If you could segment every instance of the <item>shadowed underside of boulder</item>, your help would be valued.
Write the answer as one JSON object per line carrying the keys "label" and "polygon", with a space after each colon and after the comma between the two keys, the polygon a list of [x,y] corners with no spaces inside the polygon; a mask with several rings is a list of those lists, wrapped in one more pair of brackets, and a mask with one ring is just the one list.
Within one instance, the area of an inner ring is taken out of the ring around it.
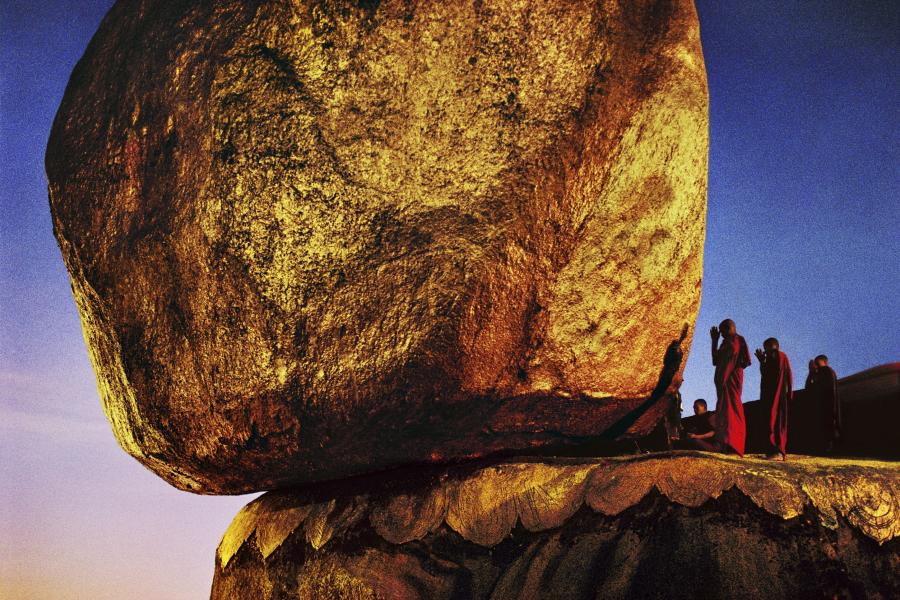
{"label": "shadowed underside of boulder", "polygon": [[209,493],[238,493],[353,475],[392,466],[567,442],[580,436],[643,431],[661,413],[652,403],[681,365],[662,365],[670,344],[686,353],[699,303],[705,221],[708,105],[696,12],[690,0],[465,1],[387,0],[381,2],[120,0],[107,16],[73,74],[52,130],[46,160],[55,233],[68,269],[104,405],[121,446],[177,487]]}
{"label": "shadowed underside of boulder", "polygon": [[307,598],[608,598],[631,597],[689,598],[706,597],[895,597],[900,590],[900,469],[893,463],[802,458],[782,464],[751,458],[741,460],[697,452],[589,462],[512,462],[474,469],[433,472],[430,484],[420,478],[353,482],[351,487],[311,492],[277,492],[264,495],[239,512],[219,546],[212,597]]}

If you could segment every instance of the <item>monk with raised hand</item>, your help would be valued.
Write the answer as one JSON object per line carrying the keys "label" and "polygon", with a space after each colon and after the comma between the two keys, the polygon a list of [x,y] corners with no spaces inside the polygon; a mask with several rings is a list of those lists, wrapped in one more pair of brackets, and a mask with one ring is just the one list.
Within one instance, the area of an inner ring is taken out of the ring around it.
{"label": "monk with raised hand", "polygon": [[712,361],[716,368],[714,378],[717,396],[716,419],[716,437],[724,450],[730,449],[743,457],[746,435],[746,425],[742,401],[743,369],[750,365],[751,361],[747,345],[743,337],[737,334],[735,323],[730,319],[724,319],[718,327],[712,327],[710,331],[712,342]]}
{"label": "monk with raised hand", "polygon": [[805,384],[805,389],[812,390],[814,385],[817,368],[815,359],[811,359],[808,364],[808,373]]}
{"label": "monk with raised hand", "polygon": [[763,345],[764,349],[757,349],[755,353],[760,364],[761,380],[760,401],[769,409],[770,419],[770,450],[767,454],[767,458],[785,460],[786,456],[788,420],[788,407],[793,395],[792,384],[792,373],[790,363],[785,353],[781,352],[779,343],[776,338],[767,338]]}

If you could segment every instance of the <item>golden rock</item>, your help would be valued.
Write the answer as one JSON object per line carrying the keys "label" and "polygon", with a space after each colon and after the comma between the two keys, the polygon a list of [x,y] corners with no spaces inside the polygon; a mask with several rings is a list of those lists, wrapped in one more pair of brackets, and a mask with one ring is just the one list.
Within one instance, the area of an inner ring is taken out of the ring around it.
{"label": "golden rock", "polygon": [[313,0],[197,3],[155,1],[115,4],[73,74],[53,127],[46,159],[54,227],[69,273],[105,410],[122,447],[174,486],[204,493],[239,493],[347,476],[404,464],[431,462],[647,429],[660,413],[656,401],[680,369],[699,304],[706,197],[708,100],[696,13],[690,0],[545,2],[540,0],[329,2]]}

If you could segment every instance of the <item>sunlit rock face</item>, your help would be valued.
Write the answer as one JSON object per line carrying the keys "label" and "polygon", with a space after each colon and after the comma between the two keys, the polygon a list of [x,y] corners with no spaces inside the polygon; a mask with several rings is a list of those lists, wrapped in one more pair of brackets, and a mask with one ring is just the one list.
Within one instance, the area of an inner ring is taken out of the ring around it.
{"label": "sunlit rock face", "polygon": [[123,448],[176,487],[210,493],[245,492],[344,476],[405,464],[560,443],[606,432],[627,433],[652,426],[660,412],[653,401],[679,370],[699,304],[705,219],[708,103],[696,12],[690,0],[570,1],[198,2],[147,0],[116,3],[75,70],[52,130],[46,159],[54,227],[71,279],[106,413]]}
{"label": "sunlit rock face", "polygon": [[220,543],[211,598],[352,598],[429,599],[449,598],[520,599],[545,598],[894,598],[900,593],[900,473],[892,463],[799,457],[784,463],[749,457],[743,459],[698,453],[679,453],[675,455],[585,462],[508,462],[464,471],[453,469],[415,477],[307,492],[274,492],[257,499],[238,514]]}

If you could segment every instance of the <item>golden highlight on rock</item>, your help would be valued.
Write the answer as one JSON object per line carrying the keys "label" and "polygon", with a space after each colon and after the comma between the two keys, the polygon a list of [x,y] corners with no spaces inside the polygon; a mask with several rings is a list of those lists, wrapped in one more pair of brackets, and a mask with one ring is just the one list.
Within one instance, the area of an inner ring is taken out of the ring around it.
{"label": "golden highlight on rock", "polygon": [[[848,587],[873,598],[896,588],[897,539],[900,535],[900,472],[893,463],[793,456],[786,462],[694,452],[583,461],[504,462],[479,469],[449,468],[431,481],[359,482],[317,499],[311,492],[272,492],[252,501],[237,515],[219,545],[212,599],[229,598],[239,592],[277,598],[255,587],[263,583],[297,591],[297,598],[354,597],[347,586],[368,590],[372,598],[425,598],[652,597],[662,592],[673,597],[761,597],[829,596]],[[314,510],[329,524],[284,516]],[[835,575],[811,581],[799,564]],[[310,531],[329,531],[329,536],[310,541]],[[673,587],[673,575],[684,575],[684,580]],[[355,520],[343,517],[352,506]],[[318,585],[318,596],[306,590]]]}
{"label": "golden highlight on rock", "polygon": [[106,413],[123,448],[173,485],[205,493],[251,492],[409,464],[550,444],[613,430],[639,406],[655,420],[652,394],[682,367],[663,362],[670,345],[686,354],[699,303],[706,202],[708,99],[696,12],[689,0],[332,2],[316,0],[200,3],[151,0],[138,9],[122,1],[111,10],[73,74],[51,133],[46,159],[55,232],[66,261]]}

